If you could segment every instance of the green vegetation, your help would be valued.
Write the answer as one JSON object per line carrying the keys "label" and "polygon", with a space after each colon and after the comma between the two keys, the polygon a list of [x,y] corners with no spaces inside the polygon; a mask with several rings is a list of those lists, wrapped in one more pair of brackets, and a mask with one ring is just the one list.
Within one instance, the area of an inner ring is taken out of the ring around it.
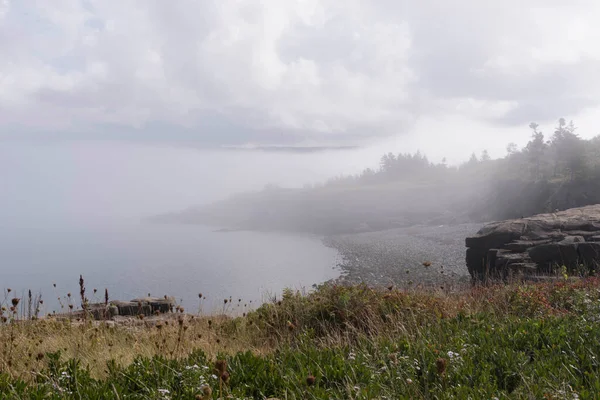
{"label": "green vegetation", "polygon": [[[266,304],[247,315],[234,318],[183,315],[172,317],[173,323],[143,321],[137,326],[108,326],[104,323],[42,320],[38,321],[10,321],[16,316],[7,310],[9,317],[0,329],[0,397],[8,399],[208,399],[212,398],[261,399],[273,397],[281,399],[420,399],[466,398],[481,399],[503,398],[594,399],[600,391],[600,278],[587,278],[540,284],[514,284],[449,291],[402,291],[392,288],[377,290],[362,286],[349,287],[326,285],[307,295],[286,291],[280,301]],[[105,352],[132,358],[115,357],[98,366],[93,347],[110,342],[114,344]],[[34,351],[41,346],[45,353]]]}

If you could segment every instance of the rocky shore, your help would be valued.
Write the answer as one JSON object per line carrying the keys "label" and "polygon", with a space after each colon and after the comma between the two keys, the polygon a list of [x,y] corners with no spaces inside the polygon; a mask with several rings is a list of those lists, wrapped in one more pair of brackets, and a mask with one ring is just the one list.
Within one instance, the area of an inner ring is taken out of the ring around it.
{"label": "rocky shore", "polygon": [[377,286],[392,286],[408,288],[418,286],[450,287],[469,283],[470,279],[465,263],[464,248],[464,238],[471,235],[479,229],[481,224],[464,224],[433,226],[417,226],[373,232],[329,236],[324,239],[325,244],[338,250],[342,258],[338,266],[343,273],[336,281],[342,283],[364,283]]}
{"label": "rocky shore", "polygon": [[466,262],[469,271],[474,280],[500,279],[508,279],[515,276],[526,276],[555,275],[562,270],[569,274],[577,274],[597,272],[600,268],[600,204],[583,207],[574,208],[558,212],[541,214],[526,218],[515,219],[491,223],[486,225],[478,231],[476,235],[466,238]]}

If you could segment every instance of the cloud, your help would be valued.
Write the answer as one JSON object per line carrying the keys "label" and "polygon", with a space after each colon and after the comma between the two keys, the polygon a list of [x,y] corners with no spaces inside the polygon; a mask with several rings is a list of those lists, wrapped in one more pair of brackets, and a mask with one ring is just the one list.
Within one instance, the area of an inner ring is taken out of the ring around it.
{"label": "cloud", "polygon": [[600,13],[600,4],[594,1],[493,1],[457,0],[453,1],[335,0],[205,1],[181,0],[174,2],[151,0],[141,3],[108,0],[0,1],[0,137],[104,138],[141,141],[157,141],[199,146],[254,144],[319,145],[359,144],[411,131],[419,120],[454,115],[491,126],[522,126],[533,120],[544,122],[565,115],[576,115],[599,105],[600,81],[596,76],[600,61],[600,28],[595,22]]}

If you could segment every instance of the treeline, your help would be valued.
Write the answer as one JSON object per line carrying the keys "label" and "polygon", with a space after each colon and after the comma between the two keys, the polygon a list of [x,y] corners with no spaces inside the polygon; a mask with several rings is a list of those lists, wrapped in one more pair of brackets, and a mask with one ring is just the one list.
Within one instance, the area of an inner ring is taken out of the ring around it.
{"label": "treeline", "polygon": [[577,134],[577,128],[572,121],[568,123],[562,117],[558,122],[552,134],[547,136],[539,129],[539,124],[530,123],[531,137],[525,148],[518,149],[516,144],[512,143],[507,146],[507,154],[503,158],[492,160],[485,149],[479,156],[473,153],[469,160],[457,166],[448,166],[445,159],[438,163],[430,162],[426,155],[419,152],[394,154],[390,153],[382,155],[378,169],[368,168],[358,175],[336,177],[328,181],[324,186],[340,186],[362,184],[373,184],[391,182],[431,183],[437,181],[448,181],[498,178],[525,180],[529,181],[585,179],[595,177],[600,178],[600,135],[586,141]]}

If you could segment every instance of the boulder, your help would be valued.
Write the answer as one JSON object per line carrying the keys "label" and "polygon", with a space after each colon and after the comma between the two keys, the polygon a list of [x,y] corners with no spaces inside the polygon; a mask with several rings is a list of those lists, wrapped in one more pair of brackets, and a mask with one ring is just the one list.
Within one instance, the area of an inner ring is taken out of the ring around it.
{"label": "boulder", "polygon": [[490,223],[481,228],[475,236],[467,238],[465,242],[467,248],[466,261],[469,272],[474,280],[485,280],[489,278],[505,277],[521,274],[547,273],[552,271],[558,266],[566,266],[570,271],[582,265],[595,270],[600,264],[600,204],[551,213],[541,214],[530,217]]}

